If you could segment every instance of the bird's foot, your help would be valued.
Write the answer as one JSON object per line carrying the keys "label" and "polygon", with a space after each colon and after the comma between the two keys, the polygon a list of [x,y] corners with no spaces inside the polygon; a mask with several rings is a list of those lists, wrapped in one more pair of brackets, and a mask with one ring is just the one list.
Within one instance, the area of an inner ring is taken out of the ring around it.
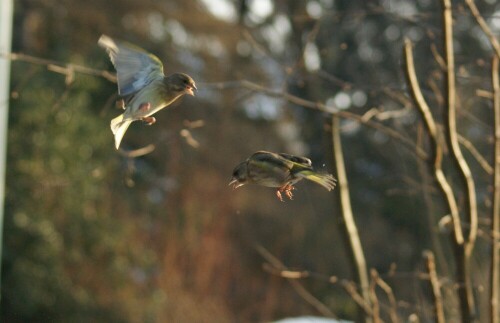
{"label": "bird's foot", "polygon": [[281,202],[285,202],[284,201],[281,194],[280,190],[278,189],[276,192],[276,194],[278,198]]}
{"label": "bird's foot", "polygon": [[151,125],[155,123],[156,121],[157,120],[153,117],[143,117],[140,119],[148,125]]}
{"label": "bird's foot", "polygon": [[125,102],[123,99],[120,99],[116,101],[116,107],[119,108],[123,109],[124,110],[126,109]]}
{"label": "bird's foot", "polygon": [[151,108],[151,104],[148,102],[144,103],[141,103],[138,108],[139,110],[140,111],[144,113],[149,111]]}
{"label": "bird's foot", "polygon": [[292,185],[288,184],[278,188],[279,189],[275,192],[279,200],[283,202],[284,201],[282,197],[282,192],[291,200],[293,200],[293,195],[292,191],[296,188]]}

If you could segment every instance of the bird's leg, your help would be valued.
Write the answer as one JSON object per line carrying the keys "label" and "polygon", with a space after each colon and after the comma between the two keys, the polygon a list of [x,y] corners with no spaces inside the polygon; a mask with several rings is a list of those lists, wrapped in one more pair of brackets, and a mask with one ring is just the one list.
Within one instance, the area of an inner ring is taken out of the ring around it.
{"label": "bird's leg", "polygon": [[[141,113],[145,113],[149,111],[151,108],[151,104],[148,102],[144,103],[141,103],[138,108],[138,109]],[[147,125],[151,125],[155,123],[156,121],[157,120],[153,117],[147,116],[146,117],[142,117],[141,120],[145,122]]]}
{"label": "bird's leg", "polygon": [[123,99],[120,99],[116,101],[116,107],[119,108],[123,109],[124,110],[126,109],[125,102]]}
{"label": "bird's leg", "polygon": [[285,202],[284,201],[281,194],[280,190],[279,188],[276,192],[276,194],[278,198],[281,202]]}
{"label": "bird's leg", "polygon": [[156,121],[157,120],[153,117],[149,116],[150,117],[143,117],[140,119],[148,125],[151,125],[155,123]]}
{"label": "bird's leg", "polygon": [[291,201],[293,199],[293,195],[292,191],[296,188],[294,186],[289,184],[285,184],[277,189],[276,194],[280,200],[281,201],[283,202],[282,193],[281,195],[282,191]]}
{"label": "bird's leg", "polygon": [[293,195],[292,190],[295,188],[291,185],[287,185],[284,191],[287,197],[291,200],[293,199]]}
{"label": "bird's leg", "polygon": [[150,110],[151,106],[152,105],[148,102],[144,103],[141,103],[138,108],[140,110],[138,111],[144,112],[148,112]]}

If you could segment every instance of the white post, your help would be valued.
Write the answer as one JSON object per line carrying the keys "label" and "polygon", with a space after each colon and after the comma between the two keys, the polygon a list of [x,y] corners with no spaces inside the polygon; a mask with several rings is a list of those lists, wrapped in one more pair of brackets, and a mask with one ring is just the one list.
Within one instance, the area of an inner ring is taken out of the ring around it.
{"label": "white post", "polygon": [[[0,269],[2,264],[3,231],[4,206],[5,192],[6,155],[8,119],[8,112],[10,93],[10,59],[6,56],[0,56]],[[0,54],[9,55],[11,50],[13,11],[13,0],[0,0]]]}

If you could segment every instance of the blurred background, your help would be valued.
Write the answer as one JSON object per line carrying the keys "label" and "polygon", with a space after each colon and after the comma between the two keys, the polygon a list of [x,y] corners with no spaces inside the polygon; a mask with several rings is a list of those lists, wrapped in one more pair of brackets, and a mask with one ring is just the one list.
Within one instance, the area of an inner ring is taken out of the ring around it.
{"label": "blurred background", "polygon": [[[15,0],[12,52],[50,60],[51,64],[30,59],[12,60],[2,273],[1,304],[2,322],[262,322],[300,315],[326,315],[304,300],[286,280],[263,270],[264,259],[257,246],[264,248],[290,269],[318,273],[300,283],[338,318],[357,320],[356,304],[340,285],[328,281],[329,275],[348,280],[355,279],[342,224],[337,188],[331,193],[312,183],[300,182],[293,201],[279,202],[271,188],[247,186],[234,191],[227,186],[233,167],[259,149],[309,156],[317,170],[336,174],[332,150],[331,113],[298,105],[282,96],[287,92],[310,102],[345,111],[383,125],[426,149],[426,137],[422,135],[423,123],[407,91],[402,55],[404,36],[415,42],[415,60],[420,82],[439,123],[442,113],[442,73],[435,52],[442,52],[440,3],[432,0],[274,0],[107,0]],[[423,322],[431,316],[429,287],[418,275],[423,269],[422,250],[433,249],[439,259],[438,269],[452,287],[453,273],[447,235],[438,233],[437,222],[447,214],[426,162],[414,154],[416,148],[351,118],[341,119],[342,140],[353,208],[369,269],[375,268],[393,288],[402,318],[417,312]],[[106,53],[96,45],[101,33],[130,42],[156,54],[164,63],[166,72],[186,72],[194,78],[199,90],[196,97],[186,97],[156,115],[156,125],[132,124],[124,138],[121,151],[115,151],[109,121],[118,115],[116,85],[104,77],[80,73],[63,75],[55,66],[73,64],[115,73]],[[454,3],[456,57],[460,106],[459,131],[491,165],[493,158],[491,101],[475,90],[491,91],[491,50],[488,41],[460,0]],[[469,150],[465,150],[477,187],[481,226],[487,227],[491,209],[491,174],[482,168]],[[474,256],[474,283],[479,294],[487,279],[489,239],[480,237]],[[477,4],[495,33],[500,30],[500,6],[496,1],[478,0]],[[248,89],[242,79],[258,84],[262,89]],[[126,152],[144,148],[147,153],[138,157]],[[455,173],[450,173],[451,182],[458,185]]]}

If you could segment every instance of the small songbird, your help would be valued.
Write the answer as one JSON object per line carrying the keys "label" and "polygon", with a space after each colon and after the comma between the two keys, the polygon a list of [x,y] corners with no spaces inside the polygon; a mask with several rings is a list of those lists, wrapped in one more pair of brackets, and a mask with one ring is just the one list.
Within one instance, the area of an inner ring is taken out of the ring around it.
{"label": "small songbird", "polygon": [[336,183],[336,179],[330,174],[322,174],[318,173],[313,170],[311,160],[305,157],[295,156],[283,153],[278,153],[263,151],[258,151],[250,156],[249,158],[235,167],[229,184],[235,189],[246,184],[256,184],[268,187],[277,188],[276,195],[283,202],[282,192],[291,200],[293,196],[292,192],[295,188],[293,185],[304,178],[314,182],[322,186],[329,191],[335,187]]}
{"label": "small songbird", "polygon": [[149,53],[142,49],[131,44],[116,41],[106,35],[102,35],[98,42],[101,47],[105,48],[117,72],[118,92],[122,99],[119,104],[125,110],[123,114],[113,119],[110,125],[115,138],[115,145],[117,150],[126,131],[132,121],[141,120],[150,125],[156,122],[155,118],[150,115],[169,105],[185,94],[194,95],[193,91],[197,89],[194,80],[186,74],[176,73],[166,76],[163,71],[163,63],[154,55]]}

